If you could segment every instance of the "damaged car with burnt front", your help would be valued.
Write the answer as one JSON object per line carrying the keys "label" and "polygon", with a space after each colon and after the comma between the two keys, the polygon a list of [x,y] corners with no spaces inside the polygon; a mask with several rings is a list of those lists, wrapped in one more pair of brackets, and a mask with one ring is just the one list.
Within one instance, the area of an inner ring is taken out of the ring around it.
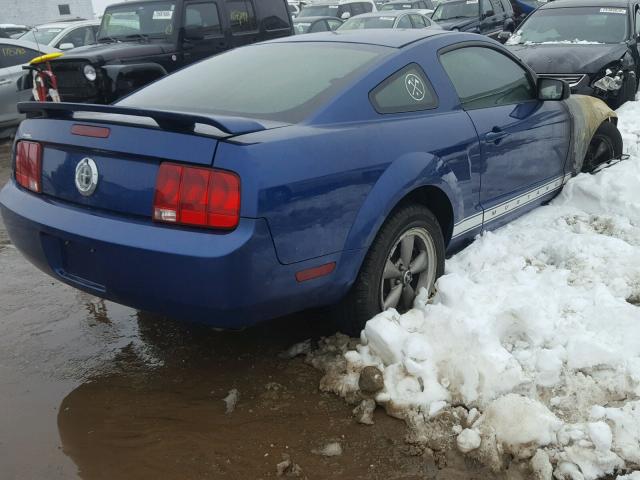
{"label": "damaged car with burnt front", "polygon": [[108,104],[182,67],[239,46],[293,34],[292,22],[288,13],[286,0],[138,0],[109,6],[105,11],[97,36],[97,44],[74,49],[51,63],[53,72],[57,78],[60,96],[66,102]]}
{"label": "damaged car with burnt front", "polygon": [[499,37],[512,52],[528,64],[542,78],[559,78],[570,84],[573,93],[591,95],[602,99],[612,108],[617,108],[627,101],[635,99],[640,77],[640,49],[638,43],[640,32],[640,3],[635,0],[562,0],[544,5],[535,11],[525,20],[514,34],[503,32]]}

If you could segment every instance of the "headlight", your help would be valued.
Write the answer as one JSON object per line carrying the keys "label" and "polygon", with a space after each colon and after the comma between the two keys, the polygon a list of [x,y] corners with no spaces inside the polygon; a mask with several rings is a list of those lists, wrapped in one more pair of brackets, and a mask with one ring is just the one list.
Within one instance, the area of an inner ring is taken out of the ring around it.
{"label": "headlight", "polygon": [[593,83],[593,87],[605,91],[618,91],[622,86],[624,82],[624,71],[623,73],[621,62],[617,61],[607,66],[601,74],[601,78]]}
{"label": "headlight", "polygon": [[84,74],[87,79],[87,80],[92,81],[92,82],[96,80],[97,76],[97,75],[96,71],[94,67],[90,65],[85,65],[83,71]]}

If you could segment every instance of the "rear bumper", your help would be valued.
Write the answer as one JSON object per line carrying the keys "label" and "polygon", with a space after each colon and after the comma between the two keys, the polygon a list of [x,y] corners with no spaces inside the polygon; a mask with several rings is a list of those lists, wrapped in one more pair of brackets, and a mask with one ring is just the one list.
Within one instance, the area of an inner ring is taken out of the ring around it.
{"label": "rear bumper", "polygon": [[[336,302],[348,289],[350,281],[346,272],[350,272],[360,256],[360,252],[334,254],[290,265],[283,265],[278,262],[266,221],[262,219],[241,219],[238,229],[225,234],[164,226],[129,218],[111,216],[71,206],[41,195],[34,195],[19,188],[12,180],[0,192],[0,209],[11,241],[33,264],[50,275],[68,284],[97,296],[139,309],[160,313],[176,318],[197,321],[223,328],[239,328],[267,319],[304,309]],[[295,272],[332,261],[343,265],[328,276],[301,283],[296,282]]]}

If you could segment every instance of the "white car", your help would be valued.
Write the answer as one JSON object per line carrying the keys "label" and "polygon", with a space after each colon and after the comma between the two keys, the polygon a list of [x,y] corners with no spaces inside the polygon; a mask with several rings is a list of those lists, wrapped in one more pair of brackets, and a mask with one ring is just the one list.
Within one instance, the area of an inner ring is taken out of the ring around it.
{"label": "white car", "polygon": [[23,117],[16,109],[16,103],[23,101],[28,101],[32,94],[31,90],[22,88],[21,80],[26,73],[21,66],[28,64],[32,59],[47,53],[52,53],[58,51],[53,48],[20,40],[0,38],[0,138],[8,130],[16,126]]}
{"label": "white car", "polygon": [[95,20],[85,21],[62,22],[39,25],[21,36],[19,39],[42,45],[45,45],[62,50],[69,50],[73,48],[96,43],[96,35],[100,25],[100,21]]}
{"label": "white car", "polygon": [[303,7],[296,18],[323,16],[327,16],[336,17],[345,20],[354,16],[377,11],[377,7],[373,0],[339,0],[337,1],[328,1],[314,2]]}

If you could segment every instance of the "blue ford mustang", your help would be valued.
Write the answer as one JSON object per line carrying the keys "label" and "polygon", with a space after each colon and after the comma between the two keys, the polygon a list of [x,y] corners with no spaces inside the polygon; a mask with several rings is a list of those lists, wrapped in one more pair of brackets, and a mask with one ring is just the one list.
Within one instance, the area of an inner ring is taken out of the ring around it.
{"label": "blue ford mustang", "polygon": [[482,230],[496,228],[556,195],[569,175],[620,155],[622,147],[614,113],[596,98],[569,96],[567,85],[557,79],[537,79],[534,73],[496,42],[480,35],[420,30],[394,32],[369,30],[296,36],[247,47],[211,58],[156,82],[112,106],[28,103],[19,106],[29,117],[20,126],[13,149],[14,177],[0,193],[1,211],[12,242],[31,262],[56,278],[95,295],[138,308],[231,328],[311,307],[339,304],[346,330],[356,331],[369,317],[386,308],[408,309],[420,287],[432,291],[436,278],[443,273],[446,254],[460,248]]}

